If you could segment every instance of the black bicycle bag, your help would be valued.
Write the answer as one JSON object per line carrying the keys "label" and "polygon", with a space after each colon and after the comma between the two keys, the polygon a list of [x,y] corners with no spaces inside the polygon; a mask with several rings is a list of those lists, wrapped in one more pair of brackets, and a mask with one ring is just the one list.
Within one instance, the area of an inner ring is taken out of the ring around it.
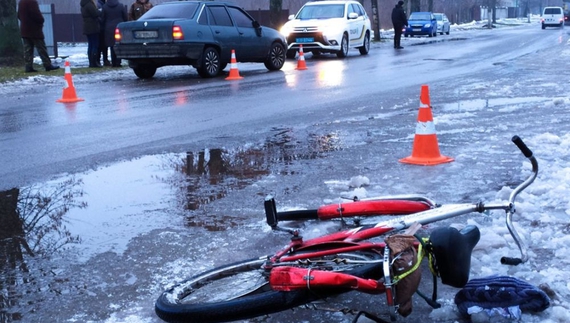
{"label": "black bicycle bag", "polygon": [[434,268],[441,278],[443,284],[449,285],[454,287],[461,288],[465,286],[469,280],[469,276],[472,250],[480,239],[480,232],[477,226],[472,225],[468,225],[460,231],[452,227],[440,228],[436,229],[430,234],[428,248],[433,254],[435,258]]}

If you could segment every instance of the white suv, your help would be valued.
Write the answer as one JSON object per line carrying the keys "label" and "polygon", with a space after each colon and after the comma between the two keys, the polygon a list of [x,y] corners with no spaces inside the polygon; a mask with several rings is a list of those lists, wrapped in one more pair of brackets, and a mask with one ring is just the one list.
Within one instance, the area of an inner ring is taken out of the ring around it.
{"label": "white suv", "polygon": [[371,28],[370,20],[362,5],[358,1],[350,0],[327,0],[307,2],[295,15],[289,16],[289,21],[282,27],[281,32],[286,38],[288,43],[287,58],[294,58],[301,44],[305,53],[309,51],[316,55],[324,53],[335,53],[340,58],[346,57],[350,48],[358,48],[362,55],[368,54],[370,46]]}
{"label": "white suv", "polygon": [[547,27],[559,27],[564,28],[564,13],[562,7],[544,7],[541,19],[542,29],[544,29]]}

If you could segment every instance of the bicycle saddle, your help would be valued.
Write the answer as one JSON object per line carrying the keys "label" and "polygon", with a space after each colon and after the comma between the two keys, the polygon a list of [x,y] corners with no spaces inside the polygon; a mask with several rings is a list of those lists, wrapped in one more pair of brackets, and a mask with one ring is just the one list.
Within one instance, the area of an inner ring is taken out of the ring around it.
{"label": "bicycle saddle", "polygon": [[470,266],[472,250],[480,239],[480,232],[477,226],[472,225],[468,225],[460,231],[453,227],[441,228],[436,229],[430,234],[429,241],[431,245],[431,249],[435,257],[435,267],[441,278],[443,284],[459,288],[465,286],[469,279]]}

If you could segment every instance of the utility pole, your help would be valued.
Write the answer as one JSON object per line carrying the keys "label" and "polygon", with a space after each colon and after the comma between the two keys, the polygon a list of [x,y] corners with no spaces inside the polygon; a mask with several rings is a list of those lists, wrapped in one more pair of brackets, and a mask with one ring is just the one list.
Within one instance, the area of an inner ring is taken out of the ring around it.
{"label": "utility pole", "polygon": [[378,12],[378,0],[371,0],[372,14],[373,17],[372,26],[374,33],[374,40],[376,41],[380,41],[381,39],[380,30],[379,25],[380,27],[380,24]]}

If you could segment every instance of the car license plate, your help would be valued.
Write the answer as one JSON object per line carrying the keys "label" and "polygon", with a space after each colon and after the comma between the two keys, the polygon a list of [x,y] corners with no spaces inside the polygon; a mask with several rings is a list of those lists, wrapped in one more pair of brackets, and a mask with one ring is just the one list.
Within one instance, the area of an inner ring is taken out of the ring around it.
{"label": "car license plate", "polygon": [[156,31],[135,31],[134,33],[134,37],[137,38],[142,38],[146,39],[151,38],[157,38],[158,36],[158,32]]}
{"label": "car license plate", "polygon": [[314,38],[312,37],[306,37],[302,38],[296,38],[296,42],[301,43],[305,43],[314,42]]}
{"label": "car license plate", "polygon": [[421,28],[414,28],[413,31],[418,32],[422,31],[421,30]]}

